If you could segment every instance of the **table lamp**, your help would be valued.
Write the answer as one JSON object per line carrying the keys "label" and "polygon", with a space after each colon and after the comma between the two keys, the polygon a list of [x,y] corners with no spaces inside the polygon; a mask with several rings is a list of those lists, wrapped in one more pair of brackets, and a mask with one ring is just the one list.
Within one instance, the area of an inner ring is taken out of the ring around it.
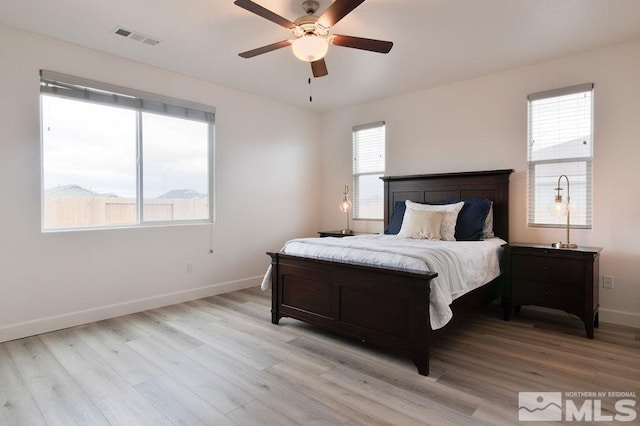
{"label": "table lamp", "polygon": [[349,213],[352,207],[352,203],[349,199],[348,189],[348,185],[345,185],[345,189],[343,195],[343,199],[339,204],[339,208],[346,216],[346,228],[342,230],[342,233],[346,235],[352,232],[349,228]]}
{"label": "table lamp", "polygon": [[561,186],[561,180],[564,176],[567,185],[566,208],[566,214],[567,218],[566,229],[566,242],[556,242],[552,244],[553,247],[558,248],[576,248],[578,245],[570,243],[570,190],[569,192],[570,185],[568,177],[565,175],[561,175],[558,180],[557,188],[555,188],[556,193],[555,200],[556,209],[559,214],[562,209],[562,196],[560,192],[563,188]]}

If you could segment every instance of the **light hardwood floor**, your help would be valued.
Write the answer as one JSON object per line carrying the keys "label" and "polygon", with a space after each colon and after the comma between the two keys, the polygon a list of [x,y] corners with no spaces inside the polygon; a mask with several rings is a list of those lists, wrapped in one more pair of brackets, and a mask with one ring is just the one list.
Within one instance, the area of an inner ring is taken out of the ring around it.
{"label": "light hardwood floor", "polygon": [[[430,374],[427,378],[419,375],[411,362],[363,344],[331,335],[294,320],[284,318],[278,326],[270,324],[270,295],[254,288],[0,344],[0,425],[89,425],[98,424],[143,425],[184,424],[188,425],[265,424],[283,425],[372,424],[494,425],[518,423],[518,391],[593,392],[634,392],[640,397],[640,330],[602,323],[593,340],[587,339],[581,322],[561,313],[524,308],[508,322],[502,321],[498,306],[492,306],[433,345]],[[602,414],[611,414],[616,398],[604,398]]]}

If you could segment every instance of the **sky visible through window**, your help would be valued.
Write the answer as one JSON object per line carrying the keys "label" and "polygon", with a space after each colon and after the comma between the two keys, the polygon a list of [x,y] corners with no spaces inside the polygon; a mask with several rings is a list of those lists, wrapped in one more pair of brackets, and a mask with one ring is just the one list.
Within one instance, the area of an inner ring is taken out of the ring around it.
{"label": "sky visible through window", "polygon": [[156,198],[172,190],[188,189],[193,190],[200,194],[208,194],[209,187],[208,170],[208,123],[194,121],[143,112],[144,176],[144,192],[145,198]]}
{"label": "sky visible through window", "polygon": [[[111,194],[121,197],[136,197],[136,111],[67,99],[59,97],[42,95],[43,125],[43,182],[45,190],[59,186],[76,185],[99,194]],[[144,112],[142,121],[144,170],[144,198],[157,198],[170,191],[189,189],[205,195],[209,192],[208,161],[208,123],[182,119]]]}

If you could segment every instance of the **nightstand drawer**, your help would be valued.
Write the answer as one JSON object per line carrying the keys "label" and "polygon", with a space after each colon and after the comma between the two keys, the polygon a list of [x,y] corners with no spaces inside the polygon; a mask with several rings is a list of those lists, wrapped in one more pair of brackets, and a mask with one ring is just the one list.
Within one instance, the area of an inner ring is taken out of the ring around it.
{"label": "nightstand drawer", "polygon": [[577,314],[582,312],[583,301],[584,295],[580,288],[559,285],[547,282],[521,279],[513,281],[513,298],[521,304],[530,304],[547,307],[566,310]]}
{"label": "nightstand drawer", "polygon": [[584,287],[585,274],[584,269],[584,262],[580,260],[546,256],[512,255],[513,279],[522,279],[552,283],[556,285],[573,286],[577,286]]}

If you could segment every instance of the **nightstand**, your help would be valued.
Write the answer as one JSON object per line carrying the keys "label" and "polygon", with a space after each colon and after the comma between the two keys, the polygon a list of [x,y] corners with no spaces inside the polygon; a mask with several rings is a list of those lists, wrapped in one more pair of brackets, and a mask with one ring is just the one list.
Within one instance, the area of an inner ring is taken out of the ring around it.
{"label": "nightstand", "polygon": [[327,237],[337,237],[339,238],[347,236],[364,235],[373,235],[373,233],[361,232],[356,232],[352,230],[348,233],[345,233],[341,230],[334,230],[332,231],[319,231],[318,233],[320,238]]}
{"label": "nightstand", "polygon": [[594,337],[594,327],[598,327],[599,316],[598,312],[599,304],[599,254],[602,249],[593,247],[580,247],[571,249],[555,248],[548,245],[521,243],[511,243],[505,247],[503,268],[507,279],[504,297],[505,320],[509,319],[510,314],[514,307],[518,311],[521,305],[534,305],[563,310],[579,317],[584,323],[588,339]]}

